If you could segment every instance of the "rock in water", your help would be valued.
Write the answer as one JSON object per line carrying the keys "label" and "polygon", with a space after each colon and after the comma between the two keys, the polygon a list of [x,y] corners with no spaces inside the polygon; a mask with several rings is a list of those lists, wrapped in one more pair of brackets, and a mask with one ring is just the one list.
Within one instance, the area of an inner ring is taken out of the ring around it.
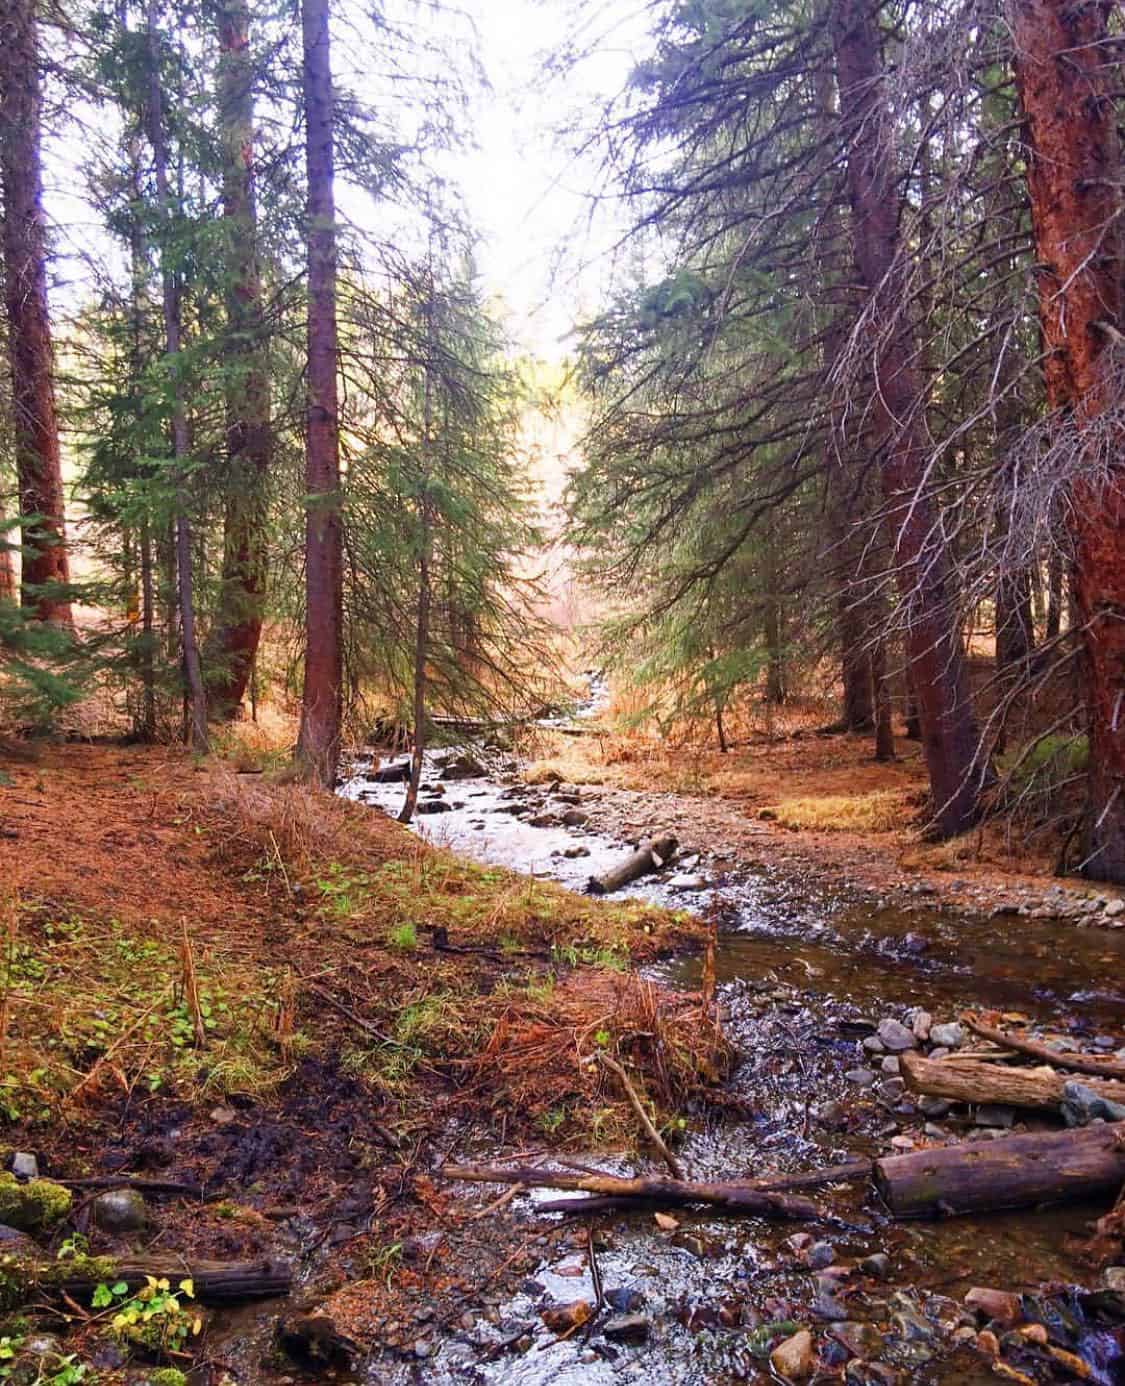
{"label": "rock in water", "polygon": [[126,1236],[143,1230],[147,1222],[147,1208],[143,1197],[138,1191],[131,1189],[115,1189],[98,1195],[93,1201],[91,1210],[94,1222],[102,1230],[114,1236]]}
{"label": "rock in water", "polygon": [[958,1048],[964,1041],[965,1035],[964,1027],[958,1023],[953,1022],[931,1026],[929,1037],[930,1043],[935,1046],[950,1049]]}
{"label": "rock in water", "polygon": [[1091,1089],[1078,1081],[1069,1081],[1064,1084],[1061,1108],[1064,1119],[1069,1127],[1084,1126],[1097,1119],[1112,1122],[1125,1121],[1125,1105],[1110,1101],[1099,1096]]}
{"label": "rock in water", "polygon": [[651,1326],[648,1318],[640,1313],[626,1313],[611,1317],[604,1326],[603,1333],[608,1341],[639,1345],[648,1340]]}
{"label": "rock in water", "polygon": [[775,1348],[770,1356],[770,1362],[777,1374],[787,1381],[797,1383],[807,1381],[813,1374],[815,1363],[812,1335],[807,1329],[802,1329]]}

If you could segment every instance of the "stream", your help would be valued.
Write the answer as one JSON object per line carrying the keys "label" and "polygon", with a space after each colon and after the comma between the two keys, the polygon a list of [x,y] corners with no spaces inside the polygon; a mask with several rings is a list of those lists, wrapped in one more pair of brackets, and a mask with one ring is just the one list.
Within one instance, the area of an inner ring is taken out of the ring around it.
{"label": "stream", "polygon": [[[915,1139],[987,1139],[1012,1125],[1010,1113],[981,1120],[937,1106],[921,1112],[892,1071],[862,1048],[862,1039],[885,1016],[908,1021],[916,1007],[947,1023],[965,1008],[991,1008],[1040,1021],[1106,1053],[1118,1048],[1125,1023],[1125,941],[1121,934],[1046,919],[974,916],[918,905],[903,908],[826,892],[772,872],[744,870],[723,842],[710,842],[622,892],[719,921],[717,968],[725,1025],[744,1058],[730,1086],[754,1115],[736,1123],[693,1122],[678,1154],[690,1177],[728,1177],[764,1169],[798,1169],[913,1147]],[[1029,1292],[1045,1281],[1097,1285],[1098,1277],[1068,1246],[1103,1209],[1081,1207],[914,1224],[894,1223],[847,1191],[832,1200],[840,1225],[828,1240],[826,1275],[815,1272],[789,1227],[678,1213],[673,1236],[645,1217],[605,1219],[596,1258],[602,1279],[620,1306],[641,1311],[644,1339],[634,1346],[576,1334],[561,1342],[539,1322],[542,1305],[595,1297],[590,1267],[580,1249],[550,1253],[514,1298],[485,1297],[475,1327],[436,1340],[423,1367],[380,1368],[369,1381],[552,1383],[690,1383],[775,1379],[755,1346],[753,1325],[785,1314],[823,1328],[854,1321],[880,1338],[868,1376],[851,1364],[848,1383],[995,1381],[980,1355],[957,1347],[968,1331],[960,1299],[973,1284]],[[427,753],[416,831],[433,842],[480,861],[546,876],[577,890],[627,853],[633,843],[605,812],[597,788],[524,785],[517,764],[470,746]],[[1083,1322],[1072,1335],[1094,1382],[1125,1382],[1124,1334]],[[392,815],[400,808],[405,786],[374,781],[371,762],[358,764],[341,793]],[[873,1255],[889,1257],[885,1274],[850,1292],[831,1273]],[[672,984],[699,985],[698,959],[672,959],[652,971]],[[598,1156],[601,1168],[629,1168]]]}

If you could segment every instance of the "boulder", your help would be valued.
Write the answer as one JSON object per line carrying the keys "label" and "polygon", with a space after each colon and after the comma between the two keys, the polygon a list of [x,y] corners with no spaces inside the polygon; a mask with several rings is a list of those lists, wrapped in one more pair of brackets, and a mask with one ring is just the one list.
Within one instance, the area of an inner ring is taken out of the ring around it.
{"label": "boulder", "polygon": [[900,1053],[916,1047],[917,1041],[915,1034],[898,1020],[891,1018],[886,1018],[880,1022],[877,1031],[878,1037],[888,1051],[895,1053]]}
{"label": "boulder", "polygon": [[136,1189],[123,1189],[107,1190],[92,1201],[91,1212],[95,1225],[110,1235],[124,1237],[143,1231],[147,1223],[147,1208],[143,1196]]}

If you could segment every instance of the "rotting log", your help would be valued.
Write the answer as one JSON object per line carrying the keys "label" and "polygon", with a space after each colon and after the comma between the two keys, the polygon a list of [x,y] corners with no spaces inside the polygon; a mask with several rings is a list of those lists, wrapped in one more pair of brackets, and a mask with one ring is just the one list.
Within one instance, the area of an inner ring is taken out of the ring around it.
{"label": "rotting log", "polygon": [[1096,1077],[1125,1080],[1125,1061],[1070,1051],[1058,1051],[1047,1045],[986,1025],[974,1015],[966,1013],[961,1016],[962,1022],[977,1035],[1007,1049],[1043,1060],[1053,1066]]}
{"label": "rotting log", "polygon": [[810,1200],[755,1188],[752,1184],[739,1182],[709,1183],[658,1177],[627,1178],[598,1173],[578,1173],[523,1166],[508,1167],[465,1165],[444,1167],[442,1173],[446,1178],[469,1182],[512,1184],[559,1189],[613,1198],[631,1198],[653,1207],[680,1207],[699,1204],[731,1213],[751,1214],[773,1219],[820,1220],[825,1216]]}
{"label": "rotting log", "polygon": [[599,877],[591,877],[587,887],[588,893],[599,895],[612,893],[644,875],[660,869],[670,861],[677,848],[677,839],[668,833],[653,839],[642,841],[637,850],[617,866]]}
{"label": "rotting log", "polygon": [[72,1298],[91,1295],[100,1284],[108,1280],[125,1282],[132,1289],[143,1287],[150,1277],[166,1278],[174,1285],[185,1278],[193,1282],[193,1297],[203,1303],[227,1303],[287,1295],[292,1289],[293,1267],[288,1261],[267,1259],[243,1262],[228,1262],[162,1255],[132,1259],[101,1257],[43,1263],[15,1258],[3,1267],[3,1278],[10,1282],[18,1275],[28,1286],[48,1295],[65,1293]]}
{"label": "rotting log", "polygon": [[205,1190],[198,1183],[145,1177],[107,1175],[81,1178],[58,1178],[53,1181],[67,1188],[105,1190],[132,1189],[145,1193],[203,1199]]}
{"label": "rotting log", "polygon": [[1121,1125],[1103,1124],[1072,1130],[1003,1137],[992,1141],[948,1146],[876,1160],[873,1175],[876,1187],[895,1218],[974,1213],[1060,1202],[1115,1193],[1125,1184],[1125,1130]]}
{"label": "rotting log", "polygon": [[[995,1104],[1034,1109],[1058,1110],[1063,1100],[1064,1085],[1069,1081],[1066,1075],[1050,1067],[1003,1067],[977,1060],[929,1060],[915,1054],[907,1053],[900,1056],[900,1070],[908,1088],[914,1092],[969,1104]],[[1125,1102],[1125,1083],[1088,1077],[1083,1084],[1100,1097],[1113,1102]]]}
{"label": "rotting log", "polygon": [[400,783],[408,781],[410,776],[410,760],[396,762],[370,770],[363,776],[368,783]]}

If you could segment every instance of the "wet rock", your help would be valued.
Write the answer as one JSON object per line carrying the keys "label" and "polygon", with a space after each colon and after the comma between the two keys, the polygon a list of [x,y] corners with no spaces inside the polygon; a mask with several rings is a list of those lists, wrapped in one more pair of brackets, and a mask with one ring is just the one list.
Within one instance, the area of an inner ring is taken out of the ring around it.
{"label": "wet rock", "polygon": [[887,1279],[890,1272],[890,1257],[884,1253],[875,1253],[863,1259],[860,1263],[861,1273],[881,1279]]}
{"label": "wet rock", "polygon": [[615,1311],[622,1314],[634,1312],[642,1306],[645,1298],[642,1292],[634,1288],[628,1287],[614,1287],[605,1292],[606,1303]]}
{"label": "wet rock", "polygon": [[540,1311],[540,1317],[547,1328],[558,1336],[568,1333],[586,1323],[593,1314],[593,1307],[587,1300],[578,1300],[566,1304],[548,1307]]}
{"label": "wet rock", "polygon": [[700,875],[686,874],[677,874],[668,881],[669,888],[688,891],[696,891],[705,889],[707,885],[706,879]]}
{"label": "wet rock", "polygon": [[948,1100],[931,1096],[923,1096],[918,1099],[918,1107],[921,1113],[928,1118],[940,1120],[948,1115],[951,1109],[951,1104]]}
{"label": "wet rock", "polygon": [[958,1048],[965,1040],[965,1028],[957,1022],[951,1022],[931,1026],[929,1037],[931,1044],[952,1050]]}
{"label": "wet rock", "polygon": [[862,1044],[863,1049],[869,1053],[879,1055],[886,1053],[886,1047],[877,1035],[869,1035],[863,1039]]}
{"label": "wet rock", "polygon": [[640,1313],[626,1313],[613,1316],[604,1324],[603,1335],[608,1341],[636,1345],[642,1344],[648,1340],[651,1329],[650,1319]]}
{"label": "wet rock", "polygon": [[0,1252],[7,1253],[36,1255],[41,1254],[42,1249],[31,1235],[6,1224],[0,1223]]}
{"label": "wet rock", "polygon": [[1125,1121],[1125,1105],[1103,1099],[1079,1081],[1070,1081],[1064,1084],[1061,1108],[1064,1119],[1069,1127],[1083,1126],[1095,1120]]}
{"label": "wet rock", "polygon": [[431,815],[452,812],[452,805],[441,799],[433,799],[419,802],[416,807],[416,812],[420,815]]}
{"label": "wet rock", "polygon": [[569,808],[562,816],[562,821],[565,826],[570,827],[578,827],[583,826],[589,821],[589,815],[583,810],[576,808]]}
{"label": "wet rock", "polygon": [[876,1356],[881,1352],[884,1344],[882,1334],[870,1323],[854,1321],[845,1321],[834,1325],[829,1331],[830,1335],[845,1347],[851,1356],[865,1358]]}
{"label": "wet rock", "polygon": [[990,1357],[998,1357],[1000,1349],[997,1336],[989,1330],[984,1330],[976,1336],[976,1345],[979,1351]]}
{"label": "wet rock", "polygon": [[883,1072],[895,1076],[899,1076],[901,1064],[898,1055],[887,1055],[882,1059],[881,1068]]}
{"label": "wet rock", "polygon": [[278,1322],[277,1333],[278,1344],[282,1351],[304,1370],[318,1372],[328,1369],[348,1369],[358,1350],[357,1345],[339,1330],[331,1317],[323,1312],[289,1314]]}
{"label": "wet rock", "polygon": [[131,1189],[116,1189],[100,1194],[92,1201],[91,1212],[95,1225],[112,1236],[127,1236],[142,1231],[147,1223],[147,1208],[143,1197],[138,1191]]}
{"label": "wet rock", "polygon": [[984,1127],[1008,1129],[1014,1124],[1015,1116],[1015,1109],[1009,1106],[994,1104],[983,1104],[977,1107],[974,1119],[977,1126]]}
{"label": "wet rock", "polygon": [[671,1245],[684,1250],[699,1259],[703,1259],[708,1253],[708,1244],[704,1238],[692,1232],[682,1230],[675,1233],[671,1240]]}
{"label": "wet rock", "polygon": [[888,1051],[900,1053],[916,1047],[917,1041],[914,1033],[899,1021],[893,1018],[886,1018],[880,1022],[877,1031],[878,1037]]}
{"label": "wet rock", "polygon": [[587,847],[580,845],[567,848],[563,851],[563,857],[567,859],[578,859],[590,856],[590,851]]}
{"label": "wet rock", "polygon": [[830,1292],[821,1292],[815,1297],[810,1306],[811,1314],[820,1321],[833,1323],[847,1320],[849,1316],[847,1311]]}
{"label": "wet rock", "polygon": [[811,1333],[806,1329],[802,1329],[776,1347],[770,1355],[770,1362],[775,1372],[786,1381],[799,1383],[809,1380],[813,1374],[816,1361]]}
{"label": "wet rock", "polygon": [[905,1080],[900,1077],[889,1077],[880,1084],[879,1095],[883,1102],[892,1105],[901,1100],[906,1090]]}
{"label": "wet rock", "polygon": [[531,827],[538,828],[549,828],[557,826],[559,821],[557,817],[550,813],[535,815],[529,821]]}
{"label": "wet rock", "polygon": [[966,1307],[983,1315],[991,1321],[1007,1326],[1015,1323],[1022,1317],[1019,1296],[1006,1291],[985,1287],[972,1287],[964,1297]]}
{"label": "wet rock", "polygon": [[835,1100],[830,1100],[816,1108],[814,1114],[819,1124],[829,1130],[840,1130],[846,1128],[848,1121],[847,1111],[843,1104]]}
{"label": "wet rock", "polygon": [[927,1011],[919,1009],[913,1015],[911,1021],[911,1030],[917,1040],[924,1042],[929,1039],[933,1022],[932,1017]]}
{"label": "wet rock", "polygon": [[935,1327],[913,1309],[903,1309],[896,1311],[892,1316],[891,1322],[896,1333],[904,1342],[929,1343],[933,1341],[936,1335]]}
{"label": "wet rock", "polygon": [[876,1080],[876,1073],[869,1068],[857,1068],[845,1072],[844,1076],[847,1081],[861,1088],[871,1088]]}
{"label": "wet rock", "polygon": [[819,1241],[807,1248],[802,1258],[805,1264],[812,1270],[821,1270],[832,1264],[835,1259],[835,1247],[828,1241]]}
{"label": "wet rock", "polygon": [[1125,912],[1125,900],[1119,898],[1109,901],[1104,908],[1104,915],[1109,918],[1115,918]]}
{"label": "wet rock", "polygon": [[37,1158],[34,1154],[27,1152],[17,1152],[12,1156],[10,1168],[17,1179],[26,1180],[39,1178],[39,1171]]}
{"label": "wet rock", "polygon": [[1125,1266],[1110,1266],[1103,1272],[1103,1283],[1107,1289],[1120,1293],[1125,1293]]}
{"label": "wet rock", "polygon": [[463,754],[441,768],[444,777],[452,781],[483,777],[486,773],[485,768],[471,756]]}

